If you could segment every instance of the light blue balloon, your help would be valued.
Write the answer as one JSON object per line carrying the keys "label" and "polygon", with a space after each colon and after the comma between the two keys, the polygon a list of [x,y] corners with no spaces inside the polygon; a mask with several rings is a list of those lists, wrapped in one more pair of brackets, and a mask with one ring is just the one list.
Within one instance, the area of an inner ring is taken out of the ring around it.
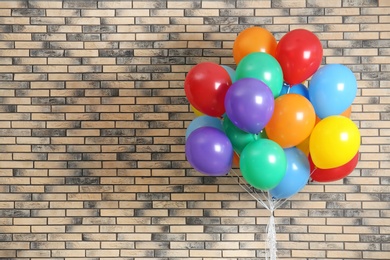
{"label": "light blue balloon", "polygon": [[187,129],[185,137],[186,139],[187,140],[190,134],[195,130],[201,127],[213,127],[218,129],[224,132],[222,121],[219,119],[218,118],[205,115],[197,117],[196,117],[190,124]]}
{"label": "light blue balloon", "polygon": [[291,87],[287,84],[283,84],[282,89],[279,95],[280,96],[291,93],[298,94],[302,96],[303,96],[309,100],[309,93],[308,89],[305,85],[301,84],[298,84],[294,85]]}
{"label": "light blue balloon", "polygon": [[352,103],[357,94],[357,81],[352,71],[346,66],[339,64],[329,64],[319,69],[313,76],[310,82],[309,89],[309,98],[315,110],[317,116],[322,119],[332,115],[338,115],[345,111]]}
{"label": "light blue balloon", "polygon": [[304,188],[308,181],[310,176],[310,166],[309,161],[305,154],[302,151],[295,147],[291,147],[293,148],[284,149],[287,161],[287,169],[285,174],[283,178],[279,184],[274,188],[269,191],[272,197],[276,199],[283,199],[288,198],[297,193]]}
{"label": "light blue balloon", "polygon": [[228,73],[232,82],[232,83],[236,81],[236,74],[235,70],[230,67],[225,65],[221,65]]}

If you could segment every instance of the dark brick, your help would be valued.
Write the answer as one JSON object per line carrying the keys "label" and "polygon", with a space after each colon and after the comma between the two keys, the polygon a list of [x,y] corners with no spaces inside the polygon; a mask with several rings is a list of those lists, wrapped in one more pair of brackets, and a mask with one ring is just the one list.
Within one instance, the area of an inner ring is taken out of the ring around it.
{"label": "dark brick", "polygon": [[75,185],[96,185],[100,183],[100,178],[98,177],[67,177],[65,178],[66,184]]}
{"label": "dark brick", "polygon": [[90,34],[84,33],[73,33],[71,34],[67,34],[67,40],[70,41],[99,41],[101,40],[101,36],[100,34],[96,34],[88,33]]}
{"label": "dark brick", "polygon": [[86,0],[82,1],[74,0],[64,0],[63,3],[63,8],[97,8],[97,0]]}
{"label": "dark brick", "polygon": [[237,233],[238,231],[238,226],[224,226],[226,225],[220,226],[216,225],[216,226],[211,225],[207,225],[204,230],[206,234],[207,233],[212,233],[210,234],[216,233],[220,233],[224,234],[231,233]]}
{"label": "dark brick", "polygon": [[[220,224],[220,218],[214,217],[186,217],[186,223],[189,225],[216,225]],[[208,233],[213,233],[213,232],[210,231],[214,228],[216,228],[219,226],[209,226],[205,227],[205,228],[209,227],[209,231],[205,232]],[[215,233],[219,233],[220,232],[215,232]]]}
{"label": "dark brick", "polygon": [[371,47],[378,48],[388,48],[390,45],[390,40],[363,40],[363,47],[366,48],[373,48]]}
{"label": "dark brick", "polygon": [[63,50],[30,50],[30,56],[37,57],[60,57],[64,56],[65,51]]}
{"label": "dark brick", "polygon": [[0,32],[7,33],[14,32],[19,32],[14,30],[16,29],[13,29],[18,26],[15,25],[0,25]]}
{"label": "dark brick", "polygon": [[25,217],[30,217],[30,210],[20,210],[10,209],[8,210],[0,210],[0,217],[10,217],[14,218]]}
{"label": "dark brick", "polygon": [[110,32],[115,33],[116,31],[116,26],[114,25],[84,25],[82,28],[83,33],[99,33]]}
{"label": "dark brick", "polygon": [[181,64],[185,64],[185,58],[183,57],[152,57],[152,64],[174,64],[176,65]]}
{"label": "dark brick", "polygon": [[101,132],[101,136],[134,136],[135,134],[135,130],[133,129],[101,129],[100,132]]}
{"label": "dark brick", "polygon": [[137,200],[144,200],[157,201],[166,200],[170,200],[170,194],[168,193],[137,193]]}
{"label": "dark brick", "polygon": [[343,0],[342,2],[342,6],[345,7],[360,7],[358,8],[365,7],[370,7],[368,6],[377,7],[378,5],[378,1],[380,0]]}
{"label": "dark brick", "polygon": [[152,234],[152,241],[185,241],[185,234],[161,234],[156,233]]}
{"label": "dark brick", "polygon": [[28,9],[12,9],[12,11],[11,15],[14,16],[45,16],[45,10],[43,9],[34,9],[30,8]]}
{"label": "dark brick", "polygon": [[345,199],[345,194],[335,193],[312,193],[311,196],[311,200],[328,201],[344,201]]}
{"label": "dark brick", "polygon": [[332,209],[334,210],[327,209],[323,210],[319,209],[320,210],[309,210],[309,216],[314,217],[343,217],[344,214],[344,210],[338,210]]}
{"label": "dark brick", "polygon": [[99,50],[99,56],[102,57],[133,57],[134,55],[134,50],[124,49],[113,50],[111,49],[102,49],[104,50]]}
{"label": "dark brick", "polygon": [[12,241],[12,235],[10,234],[0,234],[0,240],[1,242]]}
{"label": "dark brick", "polygon": [[0,112],[4,112],[9,113],[17,112],[17,105],[0,105]]}
{"label": "dark brick", "polygon": [[[239,23],[240,25],[236,27],[237,26],[225,26],[224,25],[223,30],[221,26],[221,31],[232,32],[237,32],[232,28],[241,28],[242,25],[250,24],[248,25],[257,24],[262,24],[260,25],[268,24],[272,24],[273,20],[273,18],[271,17],[240,17],[239,19]],[[307,23],[307,18],[305,17],[301,17],[299,18],[301,23]],[[228,27],[231,27],[232,29],[233,30],[229,30]]]}
{"label": "dark brick", "polygon": [[40,104],[45,104],[60,105],[64,105],[65,103],[65,98],[58,98],[40,97],[34,97],[36,98],[32,98],[32,102],[33,106],[35,104],[39,105]]}

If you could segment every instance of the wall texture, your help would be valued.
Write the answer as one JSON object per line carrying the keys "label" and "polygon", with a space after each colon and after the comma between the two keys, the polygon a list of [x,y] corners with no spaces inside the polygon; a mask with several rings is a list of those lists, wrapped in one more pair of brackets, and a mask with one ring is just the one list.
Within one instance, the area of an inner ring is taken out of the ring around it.
{"label": "wall texture", "polygon": [[324,185],[312,183],[275,213],[276,217],[280,259],[390,259],[390,153],[390,0],[283,0],[149,1],[81,1],[0,1],[0,258],[6,259],[262,259],[268,212],[260,206],[229,177],[206,177],[192,170],[183,153],[185,129],[194,116],[184,95],[183,82],[186,74],[193,65],[203,61],[212,61],[220,64],[233,65],[232,46],[237,33],[253,24],[270,30],[279,40],[286,32],[296,28],[308,28],[321,39],[324,47],[324,63],[341,63],[351,68],[358,79],[359,91],[353,106],[352,118],[360,128],[362,139],[360,161],[356,170],[345,180]]}

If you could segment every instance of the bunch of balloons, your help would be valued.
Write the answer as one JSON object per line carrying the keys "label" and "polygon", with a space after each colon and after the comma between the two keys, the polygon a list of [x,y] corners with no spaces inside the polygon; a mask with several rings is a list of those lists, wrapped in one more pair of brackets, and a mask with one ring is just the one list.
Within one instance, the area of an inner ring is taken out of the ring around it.
{"label": "bunch of balloons", "polygon": [[301,190],[311,180],[319,182],[336,181],[349,175],[357,165],[359,155],[360,135],[358,128],[349,117],[351,112],[351,106],[357,92],[357,83],[354,75],[350,69],[340,64],[330,64],[320,67],[323,55],[322,45],[316,35],[305,29],[298,29],[287,32],[278,43],[270,32],[260,27],[251,27],[242,31],[234,41],[233,53],[236,69],[210,62],[203,62],[196,65],[188,72],[184,84],[185,94],[196,116],[187,129],[185,151],[187,159],[193,168],[202,173],[211,176],[220,176],[228,174],[232,167],[239,167],[243,177],[252,187],[269,192],[276,199],[288,198]]}

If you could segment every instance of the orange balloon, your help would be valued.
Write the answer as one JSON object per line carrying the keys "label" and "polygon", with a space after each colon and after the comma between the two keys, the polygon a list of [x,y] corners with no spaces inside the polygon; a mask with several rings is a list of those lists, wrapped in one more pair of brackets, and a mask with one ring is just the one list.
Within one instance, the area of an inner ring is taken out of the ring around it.
{"label": "orange balloon", "polygon": [[[345,111],[340,114],[340,115],[345,117],[350,118],[351,114],[351,112],[352,106],[348,107]],[[316,120],[315,125],[316,125],[322,120],[317,116],[316,116]]]}
{"label": "orange balloon", "polygon": [[352,106],[349,106],[344,112],[340,114],[340,115],[344,116],[348,118],[350,118],[351,114]]}
{"label": "orange balloon", "polygon": [[235,152],[233,154],[233,165],[235,168],[239,168],[240,162],[239,164],[240,159],[238,154]]}
{"label": "orange balloon", "polygon": [[251,53],[256,52],[264,52],[269,54],[275,57],[277,43],[275,37],[267,30],[263,28],[259,27],[251,27],[242,31],[237,37],[234,42],[233,49],[233,56],[236,64],[238,64],[242,58]]}
{"label": "orange balloon", "polygon": [[311,103],[304,96],[297,94],[291,93],[280,96],[275,99],[274,112],[270,120],[265,128],[268,138],[276,142],[283,148],[289,148],[297,145],[303,142],[307,138],[309,137],[314,127],[316,118],[315,111]]}
{"label": "orange balloon", "polygon": [[307,156],[309,155],[309,146],[310,136],[308,137],[302,142],[295,147],[298,148],[300,150]]}

